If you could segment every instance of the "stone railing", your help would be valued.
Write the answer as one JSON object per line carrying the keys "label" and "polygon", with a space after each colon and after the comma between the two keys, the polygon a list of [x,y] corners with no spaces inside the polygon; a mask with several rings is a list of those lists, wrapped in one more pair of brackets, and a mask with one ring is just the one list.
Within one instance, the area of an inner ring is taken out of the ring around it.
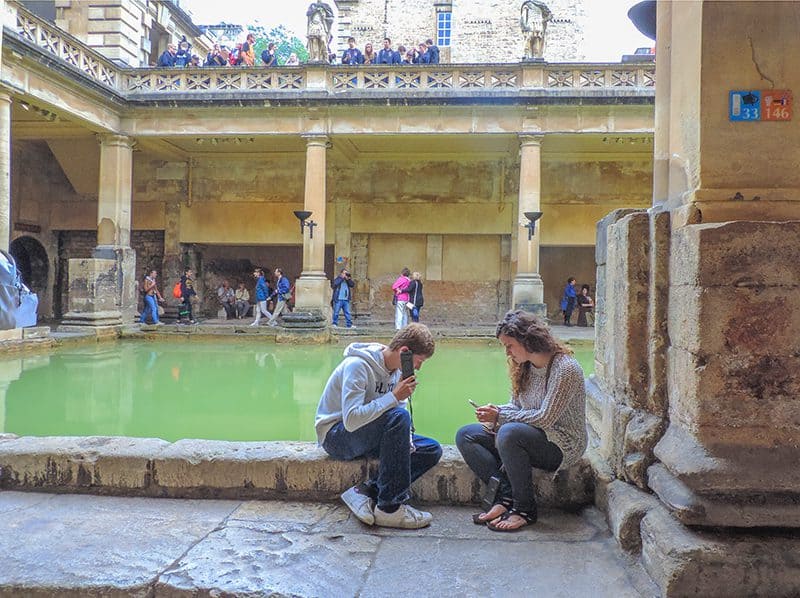
{"label": "stone railing", "polygon": [[553,64],[532,62],[484,65],[471,64],[347,66],[310,65],[269,69],[256,67],[186,68],[123,68],[116,65],[69,34],[30,13],[18,4],[12,3],[16,16],[16,31],[19,37],[78,69],[86,76],[125,95],[132,94],[141,97],[177,94],[264,92],[301,92],[305,90],[334,94],[405,91],[414,90],[437,92],[449,90],[468,93],[485,91],[494,92],[544,89],[609,91],[627,89],[632,91],[653,88],[655,81],[655,66],[651,64],[622,65],[618,64]]}

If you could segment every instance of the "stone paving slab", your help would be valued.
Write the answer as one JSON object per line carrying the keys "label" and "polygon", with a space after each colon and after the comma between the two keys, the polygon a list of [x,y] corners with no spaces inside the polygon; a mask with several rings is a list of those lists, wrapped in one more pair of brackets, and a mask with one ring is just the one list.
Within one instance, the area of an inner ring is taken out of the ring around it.
{"label": "stone paving slab", "polygon": [[578,514],[545,509],[540,516],[540,523],[517,534],[499,534],[471,523],[472,507],[433,507],[434,523],[424,530],[390,530],[362,525],[339,503],[189,500],[40,494],[0,491],[0,596],[194,596],[317,596],[321,597],[374,596],[654,596],[658,594],[639,566],[628,562],[614,543],[600,513],[591,507]]}

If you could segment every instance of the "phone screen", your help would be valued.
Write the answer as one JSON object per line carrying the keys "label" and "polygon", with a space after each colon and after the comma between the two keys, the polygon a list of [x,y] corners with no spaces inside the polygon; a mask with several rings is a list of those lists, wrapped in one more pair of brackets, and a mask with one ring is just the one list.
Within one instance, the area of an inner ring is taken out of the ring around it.
{"label": "phone screen", "polygon": [[414,375],[413,353],[407,350],[406,351],[402,351],[400,355],[401,359],[401,375],[402,379],[410,377]]}

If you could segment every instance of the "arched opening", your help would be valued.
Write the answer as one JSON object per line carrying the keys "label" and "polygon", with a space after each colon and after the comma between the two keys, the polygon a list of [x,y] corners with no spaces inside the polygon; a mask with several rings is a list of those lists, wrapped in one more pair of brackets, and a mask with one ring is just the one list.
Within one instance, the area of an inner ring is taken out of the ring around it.
{"label": "arched opening", "polygon": [[25,236],[18,238],[11,242],[9,251],[16,261],[18,270],[24,284],[32,291],[42,297],[46,292],[49,270],[49,262],[47,254],[42,244],[33,237]]}

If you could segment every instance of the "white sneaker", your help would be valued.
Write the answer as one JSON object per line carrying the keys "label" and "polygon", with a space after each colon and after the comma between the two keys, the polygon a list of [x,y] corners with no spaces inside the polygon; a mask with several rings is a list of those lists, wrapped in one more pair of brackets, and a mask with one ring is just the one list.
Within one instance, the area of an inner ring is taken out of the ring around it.
{"label": "white sneaker", "polygon": [[254,322],[249,325],[251,327],[255,327],[259,325],[257,322]]}
{"label": "white sneaker", "polygon": [[429,526],[433,518],[430,513],[416,509],[407,504],[403,504],[393,513],[387,513],[376,507],[374,511],[374,524],[378,526],[387,527],[409,529],[417,529]]}
{"label": "white sneaker", "polygon": [[367,496],[358,492],[355,486],[342,493],[341,498],[355,516],[362,522],[368,525],[372,525],[376,522],[373,512],[373,501]]}

